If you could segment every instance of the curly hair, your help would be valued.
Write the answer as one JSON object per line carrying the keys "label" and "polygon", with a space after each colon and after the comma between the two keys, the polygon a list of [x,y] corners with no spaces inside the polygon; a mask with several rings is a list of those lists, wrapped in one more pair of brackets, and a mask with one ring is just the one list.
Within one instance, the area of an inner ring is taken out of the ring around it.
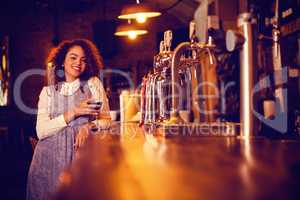
{"label": "curly hair", "polygon": [[83,50],[85,54],[86,60],[86,68],[84,72],[79,77],[81,81],[86,81],[90,78],[98,75],[100,70],[103,69],[103,59],[95,45],[91,41],[84,39],[77,39],[73,40],[66,40],[60,43],[57,47],[52,49],[46,61],[46,76],[45,85],[56,85],[58,82],[65,81],[65,76],[61,74],[60,70],[63,70],[63,65],[66,55],[70,49],[75,46],[80,46]]}

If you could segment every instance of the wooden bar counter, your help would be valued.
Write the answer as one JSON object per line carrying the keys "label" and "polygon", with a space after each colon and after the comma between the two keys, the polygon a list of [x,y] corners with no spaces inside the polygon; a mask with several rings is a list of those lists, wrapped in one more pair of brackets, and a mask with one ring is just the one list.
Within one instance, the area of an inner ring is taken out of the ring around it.
{"label": "wooden bar counter", "polygon": [[76,158],[69,170],[63,173],[60,179],[60,187],[54,199],[74,200],[123,199],[130,200],[139,199],[228,199],[232,200],[239,199],[300,199],[300,142],[293,140],[270,140],[265,138],[249,139],[241,139],[237,137],[217,137],[183,136],[178,135],[170,138],[158,137],[146,132],[136,124],[129,123],[116,126],[114,131],[102,131],[90,137],[86,146],[79,150]]}

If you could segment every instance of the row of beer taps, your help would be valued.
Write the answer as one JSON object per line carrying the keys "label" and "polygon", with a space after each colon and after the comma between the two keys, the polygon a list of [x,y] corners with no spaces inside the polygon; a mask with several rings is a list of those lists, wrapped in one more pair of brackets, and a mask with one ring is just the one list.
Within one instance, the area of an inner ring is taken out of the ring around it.
{"label": "row of beer taps", "polygon": [[141,94],[142,98],[141,99],[142,107],[141,105],[142,111],[142,118],[141,123],[150,123],[161,122],[165,120],[169,117],[170,100],[164,98],[170,96],[170,78],[171,60],[173,52],[171,51],[172,35],[172,31],[166,31],[164,34],[164,40],[160,42],[160,50],[158,54],[154,56],[153,69],[144,77],[142,85]]}
{"label": "row of beer taps", "polygon": [[[173,36],[170,30],[164,32],[164,39],[160,43],[160,50],[158,54],[154,56],[153,69],[143,79],[141,90],[141,119],[140,124],[174,124],[189,123],[212,122],[216,120],[217,112],[216,108],[219,101],[213,90],[209,86],[217,87],[216,58],[214,52],[215,46],[212,36],[208,36],[207,42],[203,44],[199,42],[196,36],[196,24],[192,21],[190,24],[190,41],[181,43],[172,52],[171,47]],[[183,110],[188,113],[188,121],[181,118],[179,112]],[[204,98],[213,94],[216,98]]]}

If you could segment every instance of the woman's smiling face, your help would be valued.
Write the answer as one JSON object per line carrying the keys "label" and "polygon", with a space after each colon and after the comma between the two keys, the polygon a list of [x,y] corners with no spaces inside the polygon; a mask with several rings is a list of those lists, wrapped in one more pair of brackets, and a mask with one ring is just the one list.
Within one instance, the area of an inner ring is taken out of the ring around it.
{"label": "woman's smiling face", "polygon": [[85,71],[86,67],[86,59],[84,51],[82,47],[77,45],[70,48],[65,57],[64,63],[64,67],[66,82],[71,82],[75,80]]}

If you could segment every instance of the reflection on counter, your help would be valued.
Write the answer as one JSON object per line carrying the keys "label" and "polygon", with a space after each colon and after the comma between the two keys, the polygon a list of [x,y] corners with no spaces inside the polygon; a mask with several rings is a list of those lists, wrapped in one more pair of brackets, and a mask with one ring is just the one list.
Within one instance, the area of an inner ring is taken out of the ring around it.
{"label": "reflection on counter", "polygon": [[271,141],[264,138],[250,139],[246,140],[235,137],[187,137],[179,135],[169,138],[153,136],[147,133],[135,123],[124,123],[121,127],[115,128],[121,131],[113,135],[102,132],[89,138],[87,145],[77,153],[81,154],[79,155],[70,169],[66,171],[67,175],[61,185],[55,199],[60,200],[87,199],[91,200],[104,199],[227,199],[296,199],[299,195],[300,157],[294,155],[300,155],[299,141]]}

